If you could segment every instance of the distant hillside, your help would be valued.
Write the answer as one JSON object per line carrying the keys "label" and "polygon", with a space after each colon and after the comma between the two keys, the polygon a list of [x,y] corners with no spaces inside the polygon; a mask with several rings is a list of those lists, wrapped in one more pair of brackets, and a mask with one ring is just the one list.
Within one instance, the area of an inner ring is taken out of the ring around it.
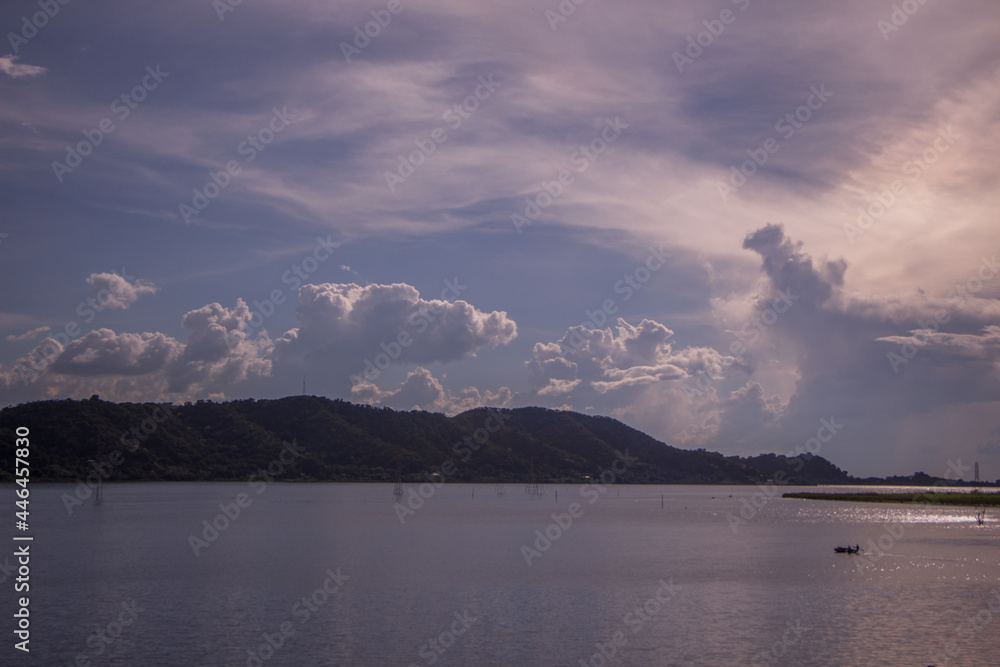
{"label": "distant hillside", "polygon": [[830,485],[855,484],[860,482],[825,459],[817,456],[805,456],[791,462],[785,456],[773,454],[763,454],[758,456],[742,459],[745,464],[770,478],[779,470],[784,471],[787,476],[789,484],[801,485],[810,484],[825,484]]}
{"label": "distant hillside", "polygon": [[32,481],[74,481],[94,472],[91,460],[103,465],[112,481],[195,480],[239,480],[271,467],[271,474],[280,479],[311,481],[394,481],[400,473],[405,482],[424,481],[435,472],[451,481],[478,482],[507,481],[568,482],[598,477],[615,463],[617,449],[637,459],[614,478],[617,483],[680,483],[749,484],[766,481],[783,469],[794,484],[842,484],[859,482],[820,457],[789,461],[782,456],[766,455],[745,459],[702,450],[690,451],[669,446],[614,419],[540,408],[476,409],[452,417],[420,411],[403,412],[310,396],[298,396],[274,400],[200,401],[179,406],[149,403],[111,403],[99,399],[39,401],[0,410],[0,437],[6,445],[0,450],[0,482],[13,480],[15,427],[26,426],[30,429],[30,464]]}

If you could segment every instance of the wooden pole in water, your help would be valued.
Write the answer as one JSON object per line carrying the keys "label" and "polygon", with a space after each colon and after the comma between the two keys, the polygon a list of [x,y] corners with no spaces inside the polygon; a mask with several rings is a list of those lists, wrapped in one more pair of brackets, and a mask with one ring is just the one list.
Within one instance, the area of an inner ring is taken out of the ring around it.
{"label": "wooden pole in water", "polygon": [[394,487],[393,494],[396,498],[400,498],[403,496],[403,492],[401,470],[401,455],[397,455],[397,472],[396,481]]}
{"label": "wooden pole in water", "polygon": [[[102,477],[99,472],[94,495],[95,500],[95,504],[101,504],[102,500]],[[97,469],[97,462],[94,460],[88,460],[87,463],[92,464],[95,469]]]}

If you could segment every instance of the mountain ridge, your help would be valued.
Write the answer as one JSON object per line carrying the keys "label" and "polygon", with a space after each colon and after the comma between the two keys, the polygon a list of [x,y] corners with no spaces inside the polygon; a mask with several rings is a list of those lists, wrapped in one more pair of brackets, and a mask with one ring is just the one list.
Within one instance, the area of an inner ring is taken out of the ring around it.
{"label": "mountain ridge", "polygon": [[[112,403],[95,396],[82,400],[67,399],[36,401],[0,409],[0,437],[13,444],[17,427],[29,427],[31,479],[42,482],[72,482],[98,474],[110,481],[216,481],[245,479],[262,474],[284,480],[373,482],[442,480],[459,482],[564,483],[597,478],[626,452],[635,460],[615,480],[622,483],[757,484],[773,479],[792,485],[905,483],[934,484],[940,480],[920,473],[907,477],[856,479],[820,456],[789,457],[773,454],[743,457],[673,447],[610,417],[541,408],[476,408],[450,417],[425,411],[400,411],[314,396],[187,403]],[[13,481],[14,447],[6,447],[0,455],[0,481]]]}

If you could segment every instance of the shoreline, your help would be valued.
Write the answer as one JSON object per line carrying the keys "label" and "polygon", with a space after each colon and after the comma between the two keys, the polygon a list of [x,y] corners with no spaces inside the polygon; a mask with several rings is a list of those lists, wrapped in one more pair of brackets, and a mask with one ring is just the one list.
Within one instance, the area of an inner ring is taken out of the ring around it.
{"label": "shoreline", "polygon": [[850,502],[889,503],[912,504],[930,504],[960,506],[985,506],[996,507],[1000,506],[1000,491],[988,492],[944,492],[926,491],[920,492],[878,493],[817,493],[803,492],[785,493],[781,497],[792,499],[819,500]]}

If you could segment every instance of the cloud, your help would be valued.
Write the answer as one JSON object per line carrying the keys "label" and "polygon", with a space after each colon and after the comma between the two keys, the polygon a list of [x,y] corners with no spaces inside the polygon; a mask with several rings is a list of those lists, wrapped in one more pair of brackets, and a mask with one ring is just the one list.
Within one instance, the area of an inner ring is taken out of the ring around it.
{"label": "cloud", "polygon": [[6,379],[5,383],[8,388],[16,386],[19,381],[26,385],[35,380],[40,375],[61,355],[65,348],[59,341],[51,337],[46,337],[41,341],[26,355],[16,360],[12,369],[6,372]]}
{"label": "cloud", "polygon": [[275,341],[275,358],[283,364],[298,359],[338,368],[346,382],[348,372],[359,376],[369,368],[375,376],[390,365],[440,363],[452,362],[472,356],[483,348],[505,345],[517,337],[517,325],[504,311],[482,312],[464,300],[449,301],[444,299],[463,287],[456,282],[442,291],[441,299],[423,299],[415,287],[405,284],[373,284],[362,287],[356,284],[307,284],[300,288],[296,316],[299,326],[287,332]]}
{"label": "cloud", "polygon": [[949,356],[957,359],[982,360],[990,362],[1000,361],[1000,325],[989,325],[979,334],[966,334],[950,333],[925,329],[913,330],[909,336],[888,336],[875,339],[882,342],[888,342],[912,349],[914,355],[925,352],[939,356]]}
{"label": "cloud", "polygon": [[140,279],[132,283],[120,275],[113,273],[94,273],[87,277],[87,282],[91,287],[91,296],[97,299],[103,308],[126,309],[134,303],[140,296],[157,292],[159,288],[149,282]]}
{"label": "cloud", "polygon": [[13,313],[0,311],[0,330],[6,330],[23,329],[26,327],[37,327],[40,323],[40,318],[22,313]]}
{"label": "cloud", "polygon": [[446,390],[428,369],[419,366],[408,374],[401,384],[394,390],[381,391],[374,383],[364,383],[352,387],[352,399],[371,404],[382,404],[400,409],[419,409],[440,412],[452,415],[479,407],[509,407],[514,396],[509,388],[503,386],[495,392],[488,391],[480,392],[476,387],[467,387],[455,393]]}
{"label": "cloud", "polygon": [[270,375],[272,367],[270,356],[272,345],[266,331],[253,338],[246,333],[252,314],[247,304],[238,298],[236,307],[232,309],[213,303],[188,312],[182,317],[182,325],[189,333],[187,344],[177,362],[169,371],[170,390],[175,392],[210,391],[221,392],[250,378]]}
{"label": "cloud", "polygon": [[688,378],[699,372],[720,373],[728,359],[714,350],[703,348],[686,348],[675,352],[669,340],[674,333],[662,324],[646,318],[634,326],[619,317],[616,328],[592,329],[582,326],[570,327],[560,339],[553,343],[535,343],[532,360],[526,362],[531,384],[541,396],[570,393],[582,386],[602,394],[639,386]]}
{"label": "cloud", "polygon": [[112,400],[179,400],[208,395],[223,397],[248,380],[270,376],[271,370],[271,342],[266,333],[250,338],[244,329],[251,316],[250,309],[239,299],[235,308],[228,309],[215,302],[191,311],[182,316],[181,324],[189,333],[186,344],[160,332],[119,333],[107,328],[96,329],[70,341],[64,346],[52,337],[46,338],[4,374],[4,383],[10,389],[26,379],[43,396],[86,396],[96,392]]}
{"label": "cloud", "polygon": [[[842,259],[816,260],[779,225],[767,225],[747,233],[742,246],[760,256],[759,279],[742,286],[726,283],[726,293],[713,298],[723,330],[733,337],[731,344],[720,338],[716,346],[680,346],[668,325],[646,318],[635,326],[620,318],[615,328],[570,327],[558,341],[536,343],[527,366],[531,393],[515,400],[597,411],[616,416],[671,443],[746,454],[790,450],[814,436],[823,418],[845,424],[844,432],[825,445],[822,454],[855,473],[896,469],[896,459],[929,460],[943,472],[949,457],[972,454],[973,440],[951,439],[946,448],[939,449],[943,437],[937,424],[966,419],[981,406],[1000,405],[1000,326],[995,324],[997,300],[967,294],[935,297],[924,294],[877,296],[850,291],[848,263]],[[908,356],[896,373],[888,355],[903,354],[904,345]]]}
{"label": "cloud", "polygon": [[10,334],[6,338],[6,342],[21,342],[33,339],[40,334],[45,333],[51,330],[51,327],[47,326],[42,326],[30,330],[19,335]]}
{"label": "cloud", "polygon": [[538,396],[555,396],[561,394],[566,394],[571,392],[578,387],[583,380],[578,378],[571,380],[553,378],[549,378],[546,385],[537,390]]}
{"label": "cloud", "polygon": [[0,372],[0,382],[8,392],[30,389],[35,398],[86,397],[96,393],[112,400],[171,400],[166,388],[165,370],[177,359],[182,345],[170,337],[160,333],[118,334],[109,329],[103,328],[88,332],[79,338],[70,341],[65,347],[52,337],[45,338],[27,355],[17,360],[12,369]]}
{"label": "cloud", "polygon": [[[824,454],[851,470],[878,468],[920,452],[925,468],[943,474],[948,458],[970,453],[971,443],[958,438],[942,438],[939,427],[926,422],[931,417],[939,424],[960,419],[976,406],[1000,402],[1000,329],[995,325],[996,299],[934,297],[916,292],[906,295],[874,296],[849,291],[846,281],[848,266],[843,260],[815,262],[799,243],[787,238],[781,226],[770,225],[749,234],[743,246],[759,254],[767,281],[755,306],[757,317],[766,310],[769,299],[783,290],[801,297],[783,314],[777,316],[766,336],[770,347],[760,352],[754,375],[763,386],[782,387],[774,378],[794,378],[794,384],[785,381],[787,400],[783,406],[771,401],[760,405],[764,428],[746,444],[776,450],[802,443],[815,431],[818,418],[839,417],[846,425],[845,435],[825,447]],[[754,415],[743,414],[735,423],[744,423],[751,433]],[[726,443],[723,429],[714,444]],[[925,423],[923,427],[897,425]]]}
{"label": "cloud", "polygon": [[834,287],[842,286],[846,264],[843,260],[827,263],[819,270],[813,267],[812,259],[802,251],[803,242],[793,242],[785,236],[783,225],[770,224],[747,235],[743,242],[742,247],[756,252],[763,260],[762,270],[769,279],[774,291],[790,290],[794,287],[796,292],[795,296],[803,299],[803,303],[813,308],[821,306],[830,296]]}
{"label": "cloud", "polygon": [[19,78],[39,75],[47,71],[45,67],[23,64],[19,64],[15,62],[20,57],[15,55],[0,56],[0,70],[12,78]]}
{"label": "cloud", "polygon": [[779,433],[780,422],[785,406],[777,396],[766,396],[763,388],[758,382],[750,380],[718,402],[718,425],[709,441],[714,446],[725,444],[728,449],[755,449],[768,447],[770,443],[763,444]]}
{"label": "cloud", "polygon": [[[558,409],[589,409],[599,413],[612,415],[675,444],[703,444],[718,433],[721,407],[716,395],[716,385],[729,386],[745,375],[744,361],[703,346],[673,346],[674,332],[661,323],[645,318],[636,326],[619,317],[614,328],[592,329],[582,326],[571,327],[555,342],[534,344],[532,359],[526,362],[532,395],[515,397],[518,403],[537,402]],[[703,385],[696,384],[700,378],[706,381]]]}
{"label": "cloud", "polygon": [[[177,315],[192,308],[179,288],[157,298],[163,308],[120,312],[121,331],[160,331],[187,340],[178,361],[148,375],[59,375],[66,382],[114,382],[115,391],[224,391],[225,378],[241,378],[234,391],[287,395],[307,373],[312,390],[349,397],[349,377],[379,365],[370,381],[396,388],[417,363],[436,374],[444,392],[500,376],[525,400],[591,407],[667,439],[743,452],[802,443],[822,412],[852,417],[844,437],[826,446],[845,468],[873,471],[920,457],[929,470],[966,440],[939,436],[928,420],[958,424],[997,402],[990,326],[1000,322],[1000,280],[980,280],[982,252],[997,252],[1000,14],[984,0],[926,3],[898,32],[879,33],[892,8],[860,0],[829,5],[788,0],[732,6],[735,20],[681,73],[671,58],[716,15],[699,3],[586,3],[553,32],[542,11],[517,11],[489,3],[413,3],[349,63],[336,46],[371,18],[369,5],[345,2],[244,3],[215,40],[190,40],[190,10],[176,3],[92,6],[86,34],[109,47],[88,67],[72,40],[51,40],[45,76],[0,81],[24,94],[0,96],[0,115],[11,129],[0,138],[0,177],[13,211],[52,223],[19,227],[19,251],[5,260],[5,281],[21,281],[29,265],[52,266],[48,284],[71,285],[94,250],[164,267],[162,283],[202,290],[230,306],[192,317],[183,335],[174,330]],[[389,284],[303,294],[296,325],[277,312],[268,335],[247,324],[236,297],[268,288],[233,267],[289,268],[265,263],[319,228],[343,241],[336,264]],[[615,312],[640,334],[611,325],[580,348],[558,342],[616,279],[610,269],[621,255],[650,243],[671,246],[676,259]],[[63,160],[108,115],[110,99],[141,83],[141,64],[163,61],[177,72],[125,119],[111,114],[116,129],[63,184],[52,178],[52,159]],[[428,267],[447,266],[477,284],[475,306],[454,304],[420,333],[407,318],[439,296],[425,287]],[[23,313],[0,313],[4,335],[65,323],[68,314],[41,282],[24,281]],[[232,160],[244,167],[202,213],[191,237],[173,234],[178,205]],[[247,164],[236,147],[284,103],[302,110],[301,117]],[[615,116],[629,127],[580,171],[579,154]],[[445,116],[491,76],[500,86],[457,126]],[[533,225],[516,235],[509,217],[538,196],[553,198]],[[390,193],[384,175],[416,151],[421,165]],[[136,235],[78,233],[137,218],[145,220]],[[718,190],[749,159],[754,173],[723,201]],[[430,379],[417,375],[406,390],[443,405]],[[108,290],[119,309],[146,293],[137,284]],[[908,345],[919,352],[895,373],[886,356]],[[789,136],[776,125],[800,108],[809,118]],[[448,136],[426,157],[419,150],[439,127]],[[820,108],[803,108],[814,87],[830,94]],[[281,53],[253,48],[267,40],[297,45]],[[8,77],[29,67],[6,55],[2,66]],[[9,373],[20,351],[11,346],[1,360]],[[114,39],[129,30],[152,37],[143,41]],[[462,364],[447,377],[434,364]],[[674,265],[681,257],[698,258],[694,268]],[[56,247],[50,238],[80,239]],[[770,137],[778,150],[760,152]],[[561,169],[574,180],[559,186]]]}
{"label": "cloud", "polygon": [[[241,298],[232,309],[215,302],[184,313],[180,324],[189,333],[184,343],[162,333],[118,333],[106,328],[91,331],[64,346],[48,337],[7,373],[10,387],[26,372],[33,381],[37,374],[43,393],[87,391],[94,383],[83,382],[83,378],[147,378],[141,390],[151,400],[166,396],[223,395],[248,381],[271,376],[276,368],[286,373],[329,368],[338,368],[340,385],[346,391],[349,371],[364,373],[363,355],[370,355],[383,369],[381,353],[390,365],[413,363],[444,363],[470,357],[485,347],[507,344],[517,336],[516,324],[503,311],[482,312],[463,300],[425,299],[410,285],[305,284],[299,291],[301,305],[296,314],[300,325],[274,341],[251,320],[255,314]],[[422,367],[399,389],[383,392],[366,380],[354,392],[359,398],[405,405],[425,404],[430,409],[457,411],[486,403],[505,404],[511,399],[510,389],[481,393],[472,386],[454,394],[448,392]],[[130,283],[115,274],[93,274],[88,280],[107,306],[125,308],[143,294],[155,292],[154,285],[140,282]],[[461,291],[462,284],[448,282],[449,287]]]}
{"label": "cloud", "polygon": [[97,375],[144,375],[161,371],[178,358],[183,346],[177,341],[161,333],[126,333],[118,334],[109,329],[101,328],[89,332],[83,336],[70,342],[50,366],[50,371],[54,373],[82,376]]}
{"label": "cloud", "polygon": [[995,457],[1000,457],[1000,426],[990,431],[986,440],[982,443],[978,449],[978,451],[988,456]]}

